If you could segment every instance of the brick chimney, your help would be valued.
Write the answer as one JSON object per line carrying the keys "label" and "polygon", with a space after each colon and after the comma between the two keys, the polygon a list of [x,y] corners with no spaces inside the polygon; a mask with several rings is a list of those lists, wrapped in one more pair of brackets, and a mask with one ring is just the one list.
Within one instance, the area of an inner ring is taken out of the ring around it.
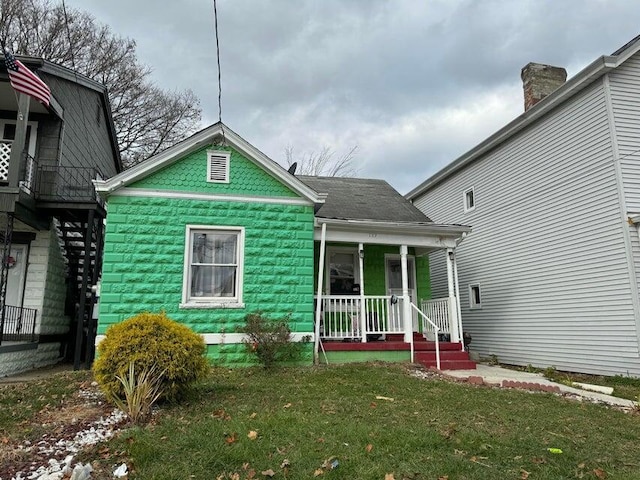
{"label": "brick chimney", "polygon": [[523,82],[524,96],[524,107],[526,111],[565,83],[568,74],[564,68],[535,63],[528,63],[521,71],[521,78]]}

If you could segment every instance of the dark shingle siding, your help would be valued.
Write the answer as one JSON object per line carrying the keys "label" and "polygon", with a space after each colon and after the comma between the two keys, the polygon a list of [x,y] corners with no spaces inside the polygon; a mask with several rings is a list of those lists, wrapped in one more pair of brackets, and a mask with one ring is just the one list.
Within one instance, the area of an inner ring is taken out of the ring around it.
{"label": "dark shingle siding", "polygon": [[356,178],[331,177],[297,176],[300,180],[319,193],[328,193],[327,199],[316,214],[316,217],[355,220],[365,220],[399,222],[418,222],[431,223],[430,219],[407,200],[384,180]]}

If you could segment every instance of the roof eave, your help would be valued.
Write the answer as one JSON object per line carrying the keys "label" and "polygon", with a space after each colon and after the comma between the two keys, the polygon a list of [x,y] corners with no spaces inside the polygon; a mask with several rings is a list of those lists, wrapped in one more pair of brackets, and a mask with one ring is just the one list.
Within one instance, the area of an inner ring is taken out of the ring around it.
{"label": "roof eave", "polygon": [[413,222],[399,222],[364,220],[350,220],[315,217],[315,226],[319,227],[323,224],[350,230],[359,231],[376,229],[382,231],[392,231],[397,233],[406,232],[432,234],[436,234],[446,236],[460,236],[471,232],[473,227],[465,225],[442,224]]}

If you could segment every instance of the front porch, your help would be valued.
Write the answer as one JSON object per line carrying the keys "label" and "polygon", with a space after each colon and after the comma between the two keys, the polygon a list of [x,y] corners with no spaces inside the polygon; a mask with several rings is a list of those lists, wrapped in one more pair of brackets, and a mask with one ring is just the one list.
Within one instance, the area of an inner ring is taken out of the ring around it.
{"label": "front porch", "polygon": [[[315,305],[316,345],[315,362],[337,362],[378,360],[418,362],[438,368],[475,368],[464,348],[458,294],[455,247],[460,237],[460,228],[430,224],[402,224],[386,222],[359,222],[317,218],[315,267],[317,271]],[[448,278],[448,297],[431,299],[428,254],[435,250],[444,250],[446,254]]]}

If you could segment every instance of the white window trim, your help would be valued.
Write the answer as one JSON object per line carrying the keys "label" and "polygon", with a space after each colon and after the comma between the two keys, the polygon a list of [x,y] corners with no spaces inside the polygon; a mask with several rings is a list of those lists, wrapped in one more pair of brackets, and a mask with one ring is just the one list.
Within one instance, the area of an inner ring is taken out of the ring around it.
{"label": "white window trim", "polygon": [[[230,158],[231,154],[229,151],[207,150],[207,182],[212,183],[222,183],[229,184],[230,164]],[[225,180],[211,180],[211,157],[216,156],[225,157],[226,161]]]}
{"label": "white window trim", "polygon": [[[476,206],[476,200],[474,188],[473,186],[463,191],[463,201],[464,213],[467,213],[472,211],[475,210]],[[473,205],[472,207],[468,207],[467,202],[467,195],[470,191],[471,192],[473,196]]]}
{"label": "white window trim", "polygon": [[[199,225],[187,224],[185,230],[185,243],[183,271],[183,282],[182,301],[179,307],[182,308],[244,308],[243,297],[244,244],[245,242],[245,228],[237,226]],[[190,284],[191,244],[191,232],[194,230],[208,230],[212,232],[221,231],[233,231],[238,232],[238,241],[237,248],[238,250],[236,284],[236,290],[237,296],[232,298],[208,298],[200,300],[193,299],[189,297]]]}
{"label": "white window trim", "polygon": [[[472,309],[482,309],[482,305],[483,295],[482,290],[480,284],[476,283],[472,284],[469,284],[468,288],[469,294],[469,308]],[[474,287],[477,287],[479,292],[480,299],[480,303],[474,303],[474,299],[473,290]]]}

